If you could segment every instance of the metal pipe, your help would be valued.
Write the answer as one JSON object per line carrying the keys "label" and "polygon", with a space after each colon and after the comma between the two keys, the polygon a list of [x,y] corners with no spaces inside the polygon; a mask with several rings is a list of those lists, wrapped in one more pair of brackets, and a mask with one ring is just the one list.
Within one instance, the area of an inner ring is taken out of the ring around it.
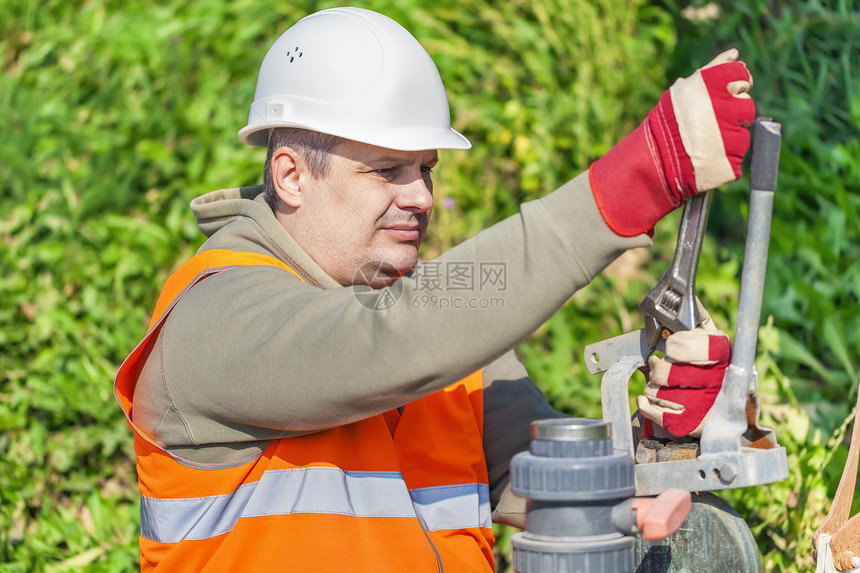
{"label": "metal pipe", "polygon": [[731,363],[727,369],[720,392],[709,415],[711,419],[718,420],[719,424],[706,424],[700,442],[702,456],[719,456],[725,452],[740,452],[740,437],[748,427],[746,408],[750,393],[757,393],[757,379],[754,367],[768,252],[774,193],[777,181],[779,151],[781,140],[781,125],[766,117],[756,119],[754,135],[751,174],[751,192],[744,260],[742,269],[737,322]]}
{"label": "metal pipe", "polygon": [[781,125],[766,118],[757,118],[753,146],[753,164],[751,170],[751,190],[746,244],[742,270],[737,322],[733,351],[732,364],[748,373],[752,370],[755,360],[768,253],[774,195],[776,189],[781,132]]}

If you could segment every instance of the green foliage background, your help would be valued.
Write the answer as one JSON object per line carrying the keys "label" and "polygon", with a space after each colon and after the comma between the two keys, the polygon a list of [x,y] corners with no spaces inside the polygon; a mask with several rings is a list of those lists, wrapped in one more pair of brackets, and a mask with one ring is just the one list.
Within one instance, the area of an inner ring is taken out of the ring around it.
{"label": "green foliage background", "polygon": [[[259,182],[263,152],[242,147],[234,134],[244,123],[259,63],[271,42],[299,17],[338,2],[170,1],[159,2],[0,0],[0,324],[0,571],[122,571],[136,568],[138,511],[130,434],[111,392],[112,375],[142,334],[162,281],[201,244],[187,202],[208,190]],[[789,453],[791,477],[782,483],[724,493],[751,525],[759,542],[765,571],[810,571],[812,534],[828,508],[844,462],[860,363],[860,194],[860,64],[857,35],[860,17],[852,0],[682,2],[635,0],[546,0],[495,2],[488,0],[369,0],[353,4],[388,13],[412,31],[433,55],[448,89],[456,126],[476,144],[470,153],[445,152],[438,171],[437,197],[453,199],[453,208],[437,208],[435,227],[423,254],[427,258],[515,211],[519,202],[540,196],[582,170],[634,127],[675,77],[688,74],[726,47],[737,46],[755,74],[758,111],[784,123],[784,140],[758,359],[764,423],[774,427]],[[641,326],[637,305],[671,259],[678,214],[658,226],[654,248],[628,254],[574,298],[519,350],[531,373],[557,407],[580,416],[600,417],[598,379],[586,373],[580,357],[585,344]],[[746,178],[719,191],[699,274],[698,291],[720,327],[733,331],[748,185]],[[502,554],[509,550],[505,531],[500,530]]]}

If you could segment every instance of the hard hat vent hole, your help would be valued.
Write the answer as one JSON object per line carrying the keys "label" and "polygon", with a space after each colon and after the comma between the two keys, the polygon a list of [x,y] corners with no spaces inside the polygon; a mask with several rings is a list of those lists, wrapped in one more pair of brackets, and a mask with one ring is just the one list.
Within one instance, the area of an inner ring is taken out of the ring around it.
{"label": "hard hat vent hole", "polygon": [[287,51],[285,56],[289,57],[289,63],[293,63],[296,57],[301,58],[303,54],[302,52],[299,52],[299,48],[297,47],[292,51]]}

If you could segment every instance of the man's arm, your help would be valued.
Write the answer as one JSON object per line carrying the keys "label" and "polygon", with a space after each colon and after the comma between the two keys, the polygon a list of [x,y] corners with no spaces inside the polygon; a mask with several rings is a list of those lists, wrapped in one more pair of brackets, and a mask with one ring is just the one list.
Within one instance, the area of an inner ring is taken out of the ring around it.
{"label": "man's arm", "polygon": [[[251,441],[309,432],[348,423],[392,409],[445,387],[494,360],[522,341],[626,248],[649,245],[647,236],[623,238],[606,227],[594,202],[587,176],[582,175],[543,199],[524,204],[520,213],[486,230],[433,261],[440,264],[493,262],[505,265],[506,281],[501,308],[446,310],[422,307],[422,291],[408,279],[403,279],[403,291],[397,303],[385,310],[371,310],[352,288],[321,289],[303,284],[290,274],[275,268],[253,267],[235,269],[207,278],[190,290],[171,312],[142,372],[137,393],[146,397],[147,406],[136,408],[137,423],[168,447]],[[463,294],[442,289],[440,296]]]}

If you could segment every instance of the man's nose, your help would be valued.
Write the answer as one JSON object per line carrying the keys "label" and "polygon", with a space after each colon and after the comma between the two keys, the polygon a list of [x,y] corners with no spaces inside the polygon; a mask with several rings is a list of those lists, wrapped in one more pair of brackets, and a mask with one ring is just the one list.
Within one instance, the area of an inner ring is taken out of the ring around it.
{"label": "man's nose", "polygon": [[418,177],[398,189],[397,205],[402,209],[417,212],[424,212],[428,211],[432,208],[433,204],[432,184],[428,178]]}

